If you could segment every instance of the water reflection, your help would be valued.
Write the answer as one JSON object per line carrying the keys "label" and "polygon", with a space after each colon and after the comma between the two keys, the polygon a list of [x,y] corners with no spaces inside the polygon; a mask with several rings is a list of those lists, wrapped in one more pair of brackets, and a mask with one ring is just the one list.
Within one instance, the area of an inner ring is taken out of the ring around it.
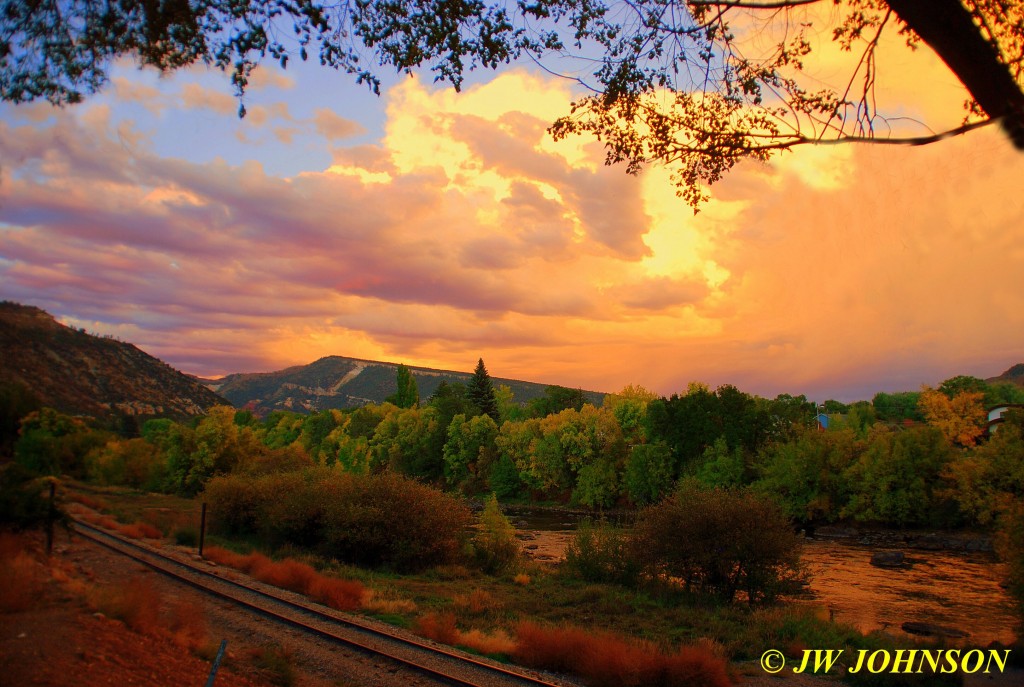
{"label": "water reflection", "polygon": [[883,569],[869,565],[872,549],[838,541],[806,540],[803,558],[810,574],[810,588],[815,601],[832,610],[836,620],[850,624],[865,632],[878,629],[899,632],[902,624],[909,621],[922,622],[949,627],[967,632],[969,636],[963,643],[982,647],[992,641],[1009,642],[1013,640],[1015,619],[1010,599],[1000,584],[1006,572],[991,554],[908,550],[907,555],[912,565],[906,569]]}
{"label": "water reflection", "polygon": [[[1005,577],[1005,570],[991,554],[942,551],[905,551],[911,566],[905,569],[884,569],[869,565],[873,548],[841,540],[806,539],[803,560],[810,576],[808,597],[794,602],[816,605],[840,622],[852,625],[864,632],[883,630],[899,635],[903,623],[910,621],[943,626],[967,632],[970,636],[957,642],[972,646],[984,646],[993,641],[1008,643],[1014,639],[1015,617],[1011,601],[1000,583]],[[511,509],[506,512],[516,525],[528,554],[541,561],[561,561],[579,516],[563,512],[525,509]]]}

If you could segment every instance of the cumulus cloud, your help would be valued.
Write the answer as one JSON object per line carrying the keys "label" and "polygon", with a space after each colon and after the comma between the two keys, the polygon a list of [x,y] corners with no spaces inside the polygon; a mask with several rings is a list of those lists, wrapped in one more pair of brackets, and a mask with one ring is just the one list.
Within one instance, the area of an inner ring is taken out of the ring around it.
{"label": "cumulus cloud", "polygon": [[316,108],[312,119],[317,132],[322,136],[333,141],[355,137],[365,132],[365,128],[357,122],[344,118],[325,108]]}
{"label": "cumulus cloud", "polygon": [[233,115],[237,113],[239,105],[235,98],[225,92],[208,88],[194,82],[184,83],[180,93],[180,101],[187,108],[209,110],[221,115]]}
{"label": "cumulus cloud", "polygon": [[[1012,192],[1024,166],[995,131],[922,149],[852,148],[794,153],[769,166],[742,166],[714,189],[714,199],[697,218],[675,197],[658,169],[639,179],[602,165],[602,150],[592,140],[550,141],[544,129],[570,99],[562,84],[515,71],[457,95],[407,79],[387,93],[386,136],[376,143],[344,147],[344,140],[363,133],[358,125],[322,108],[306,119],[294,116],[288,102],[253,106],[244,126],[264,126],[289,141],[314,130],[332,142],[332,165],[287,177],[269,173],[257,156],[241,164],[160,156],[137,131],[102,108],[61,111],[43,120],[0,123],[0,148],[9,162],[0,172],[0,295],[41,305],[92,330],[114,333],[191,372],[207,375],[273,369],[334,353],[464,369],[482,355],[493,374],[608,390],[636,382],[669,394],[696,378],[768,394],[909,388],[988,365],[994,375],[1024,349],[1024,297],[1006,281],[1023,263],[1024,208]],[[186,83],[181,102],[235,120],[235,99]],[[129,82],[120,97],[133,98]]]}

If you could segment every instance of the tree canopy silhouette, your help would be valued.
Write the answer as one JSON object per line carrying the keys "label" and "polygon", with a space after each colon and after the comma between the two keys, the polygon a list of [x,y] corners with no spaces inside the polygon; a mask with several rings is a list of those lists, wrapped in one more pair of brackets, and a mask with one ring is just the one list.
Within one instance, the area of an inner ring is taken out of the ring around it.
{"label": "tree canopy silhouette", "polygon": [[[110,61],[124,54],[165,71],[205,62],[230,73],[237,96],[243,96],[253,68],[267,58],[286,65],[293,56],[314,58],[379,92],[381,69],[408,72],[423,68],[459,89],[468,70],[494,68],[518,58],[530,58],[546,69],[573,78],[588,89],[550,129],[557,138],[588,131],[605,143],[607,163],[623,163],[632,174],[654,161],[669,165],[681,196],[696,208],[707,196],[706,189],[743,158],[766,159],[777,151],[804,144],[859,140],[921,144],[999,121],[1016,147],[1024,150],[1024,3],[1001,0],[577,0],[348,0],[328,3],[315,0],[117,0],[101,3],[83,0],[0,0],[0,97],[13,103],[44,99],[60,104],[77,102],[105,85]],[[887,138],[891,128],[875,100],[876,51],[884,32],[896,30],[912,49],[924,44],[935,51],[965,88],[968,112],[962,125],[950,131],[911,138]],[[823,86],[802,71],[812,49],[813,18],[823,19],[832,38],[842,49],[860,54],[845,86]]]}

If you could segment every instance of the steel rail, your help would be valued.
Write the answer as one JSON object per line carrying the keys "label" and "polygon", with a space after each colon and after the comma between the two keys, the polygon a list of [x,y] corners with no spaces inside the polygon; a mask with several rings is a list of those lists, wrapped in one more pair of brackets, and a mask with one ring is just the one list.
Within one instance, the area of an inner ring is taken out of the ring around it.
{"label": "steel rail", "polygon": [[[401,656],[397,656],[354,639],[341,636],[214,588],[146,558],[150,557],[187,570],[191,573],[269,600],[301,614],[312,616],[320,622],[338,624],[355,631],[437,657],[455,661],[470,668],[532,687],[564,687],[564,683],[557,683],[507,669],[388,632],[296,602],[213,573],[200,567],[164,555],[157,551],[72,517],[78,534],[167,576],[213,596],[223,599],[276,621],[333,642],[339,643],[364,653],[389,659],[436,680],[461,687],[480,687],[477,683],[438,670]],[[120,548],[126,547],[143,552],[144,556]]]}

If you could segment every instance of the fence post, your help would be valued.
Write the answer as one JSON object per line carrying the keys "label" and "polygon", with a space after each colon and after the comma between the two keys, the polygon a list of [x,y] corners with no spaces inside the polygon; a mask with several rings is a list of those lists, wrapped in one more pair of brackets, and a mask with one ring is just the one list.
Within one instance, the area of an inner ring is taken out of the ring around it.
{"label": "fence post", "polygon": [[46,534],[46,553],[48,557],[52,555],[54,532],[55,508],[55,482],[51,480],[49,484],[49,497],[47,521]]}
{"label": "fence post", "polygon": [[208,679],[206,683],[206,687],[213,687],[215,677],[224,654],[227,643],[225,638],[221,643],[217,654],[211,669]]}
{"label": "fence post", "polygon": [[207,505],[205,501],[202,503],[201,514],[201,520],[198,550],[198,555],[202,558],[203,553],[205,538],[206,517]]}

